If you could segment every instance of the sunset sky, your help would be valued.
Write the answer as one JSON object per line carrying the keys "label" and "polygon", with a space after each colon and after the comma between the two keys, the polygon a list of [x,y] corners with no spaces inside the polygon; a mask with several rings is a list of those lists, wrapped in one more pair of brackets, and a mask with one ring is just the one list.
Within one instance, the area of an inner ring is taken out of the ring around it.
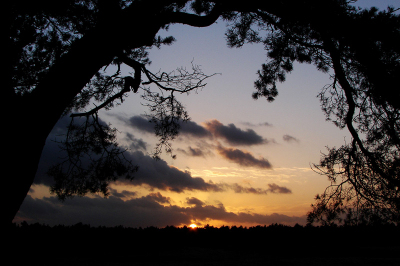
{"label": "sunset sky", "polygon": [[[152,226],[163,227],[167,225],[180,226],[194,224],[201,226],[208,224],[216,226],[227,225],[253,226],[280,223],[292,225],[296,223],[305,224],[305,218],[315,195],[322,192],[329,183],[326,177],[313,172],[311,165],[319,162],[321,154],[327,152],[326,147],[340,146],[351,139],[346,130],[340,130],[331,123],[326,121],[317,96],[321,89],[330,82],[329,75],[318,72],[313,65],[295,65],[294,70],[278,88],[279,94],[274,102],[268,103],[265,99],[253,100],[251,96],[257,71],[266,60],[266,52],[261,45],[246,45],[240,49],[231,49],[227,47],[224,34],[226,30],[225,22],[221,21],[207,28],[196,28],[174,24],[167,33],[160,32],[161,36],[173,35],[177,40],[173,45],[150,50],[151,64],[148,68],[152,71],[171,71],[179,67],[191,68],[191,62],[200,65],[205,74],[221,73],[207,80],[207,86],[196,93],[178,96],[190,115],[191,121],[183,125],[179,136],[172,144],[177,157],[173,159],[168,155],[162,154],[162,160],[156,161],[149,156],[157,141],[143,114],[148,111],[142,104],[141,92],[130,95],[122,105],[101,114],[101,119],[118,129],[120,146],[130,148],[126,156],[140,167],[133,182],[123,180],[110,186],[111,197],[105,199],[100,195],[77,197],[61,202],[49,193],[48,185],[52,182],[43,174],[57,156],[57,144],[52,141],[64,130],[70,118],[62,119],[48,139],[34,185],[14,221],[38,222],[51,225],[62,224],[70,225],[80,222],[92,225],[142,227]],[[400,7],[400,0],[359,0],[357,6],[377,6],[380,10],[389,5]],[[125,68],[125,74],[132,70]]]}

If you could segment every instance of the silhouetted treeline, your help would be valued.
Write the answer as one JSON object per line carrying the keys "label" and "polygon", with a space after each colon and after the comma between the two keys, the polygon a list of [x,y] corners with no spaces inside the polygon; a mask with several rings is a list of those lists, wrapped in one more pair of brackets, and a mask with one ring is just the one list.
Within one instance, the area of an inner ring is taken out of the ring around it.
{"label": "silhouetted treeline", "polygon": [[164,228],[151,227],[141,228],[133,228],[120,226],[112,227],[99,226],[95,227],[80,223],[70,226],[63,225],[51,226],[37,223],[31,224],[24,222],[20,225],[15,224],[12,230],[15,237],[38,239],[54,238],[84,241],[88,243],[104,242],[106,240],[113,240],[133,246],[141,246],[149,242],[152,246],[180,244],[184,241],[186,246],[225,246],[245,248],[255,248],[261,246],[272,246],[283,245],[287,247],[299,244],[322,245],[329,246],[337,244],[342,247],[348,244],[362,246],[384,246],[397,245],[400,234],[400,226],[394,224],[375,226],[306,226],[296,225],[292,227],[280,224],[274,224],[267,226],[244,227],[240,226],[226,226],[216,227],[207,225],[199,228],[195,228],[168,226]]}
{"label": "silhouetted treeline", "polygon": [[379,257],[400,259],[398,240],[400,236],[400,226],[393,225],[375,226],[346,226],[316,227],[296,225],[292,227],[278,224],[250,227],[225,226],[219,227],[207,226],[194,229],[183,227],[168,226],[164,228],[149,227],[143,228],[132,228],[120,226],[114,227],[95,227],[81,223],[70,226],[61,225],[51,226],[36,223],[34,224],[23,223],[15,226],[11,229],[13,237],[12,241],[14,246],[24,247],[23,243],[35,243],[34,247],[23,251],[33,256],[44,252],[48,257],[59,258],[76,258],[90,260],[96,260],[119,259],[124,261],[134,259],[139,261],[148,260],[160,261],[169,260],[175,260],[189,255],[188,250],[197,250],[204,255],[200,259],[206,259],[207,254],[214,254],[218,257],[222,254],[239,259],[248,257],[260,259],[312,257]]}

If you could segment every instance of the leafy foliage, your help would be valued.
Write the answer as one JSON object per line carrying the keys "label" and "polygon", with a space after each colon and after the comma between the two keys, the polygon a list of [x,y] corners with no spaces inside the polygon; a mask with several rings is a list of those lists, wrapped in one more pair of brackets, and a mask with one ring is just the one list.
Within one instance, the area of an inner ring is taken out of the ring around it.
{"label": "leafy foliage", "polygon": [[68,51],[72,43],[78,39],[84,34],[94,27],[94,23],[97,12],[89,2],[79,1],[71,1],[63,0],[56,3],[48,3],[45,1],[13,1],[10,5],[8,13],[7,21],[9,28],[10,39],[9,43],[11,58],[12,74],[12,86],[18,94],[22,94],[32,91],[48,72],[52,65]]}

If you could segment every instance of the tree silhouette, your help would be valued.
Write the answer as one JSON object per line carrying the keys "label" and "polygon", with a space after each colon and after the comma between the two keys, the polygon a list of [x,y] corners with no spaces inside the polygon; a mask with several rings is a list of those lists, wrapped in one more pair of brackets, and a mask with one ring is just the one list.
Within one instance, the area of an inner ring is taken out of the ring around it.
{"label": "tree silhouette", "polygon": [[[161,1],[153,0],[117,1],[97,0],[87,1],[65,0],[52,2],[19,0],[9,3],[5,21],[9,36],[6,42],[7,47],[5,97],[7,104],[2,105],[6,127],[6,166],[15,171],[4,182],[10,195],[2,195],[2,203],[6,210],[5,222],[9,223],[14,217],[32,184],[46,138],[59,118],[69,114],[73,120],[65,140],[61,143],[67,155],[65,161],[51,168],[49,174],[54,176],[56,183],[52,189],[61,198],[93,192],[103,192],[106,196],[108,183],[122,176],[132,178],[136,166],[124,159],[123,152],[116,142],[114,129],[100,121],[97,114],[99,110],[112,108],[115,104],[121,104],[129,92],[143,89],[160,142],[155,151],[156,158],[163,148],[171,152],[170,142],[178,133],[180,120],[188,120],[188,115],[174,95],[191,91],[204,86],[204,80],[209,77],[194,65],[191,71],[180,69],[173,73],[152,73],[145,67],[149,62],[147,51],[150,47],[173,44],[174,37],[161,38],[156,35],[158,31],[176,23],[199,27],[208,27],[220,17],[228,22],[227,40],[230,47],[239,47],[247,43],[262,42],[268,52],[269,61],[263,65],[255,84],[254,98],[264,97],[272,102],[278,94],[277,83],[285,81],[285,74],[292,71],[294,62],[313,63],[318,69],[331,75],[333,84],[323,89],[321,96],[324,112],[340,127],[347,127],[353,138],[352,143],[339,149],[330,149],[328,155],[322,159],[319,169],[326,170],[331,181],[344,180],[338,185],[340,193],[325,193],[321,196],[328,201],[343,202],[343,197],[353,203],[370,202],[366,206],[398,212],[399,161],[398,114],[399,106],[395,78],[400,73],[399,58],[399,18],[392,9],[382,12],[375,10],[357,10],[344,0],[332,0],[228,1],[224,0],[208,1]],[[124,64],[135,70],[133,77],[120,75],[120,67]],[[86,110],[91,101],[100,102],[94,109]],[[346,186],[352,189],[351,197],[344,196]],[[106,70],[110,65],[116,69],[112,76]],[[162,93],[155,93],[150,85],[160,89]],[[88,156],[94,160],[88,162],[82,159]],[[344,171],[336,171],[338,164]]]}
{"label": "tree silhouette", "polygon": [[[151,73],[145,66],[149,62],[147,50],[154,46],[158,47],[174,42],[172,37],[162,38],[157,36],[157,32],[170,24],[179,23],[202,27],[212,24],[219,16],[221,12],[211,11],[206,14],[193,14],[184,12],[186,1],[82,1],[65,0],[52,3],[45,1],[16,1],[9,3],[5,21],[9,36],[6,49],[11,55],[7,59],[5,91],[7,104],[2,106],[4,113],[8,113],[5,123],[10,129],[6,134],[6,149],[9,154],[3,163],[15,171],[4,182],[10,194],[2,196],[2,203],[6,210],[5,223],[11,222],[27,194],[35,176],[45,140],[57,121],[63,116],[71,113],[73,119],[86,118],[86,122],[72,121],[66,138],[62,145],[67,154],[65,161],[51,168],[49,174],[55,177],[56,185],[51,189],[63,198],[76,194],[82,195],[88,192],[103,192],[106,196],[108,183],[123,175],[130,179],[136,167],[123,159],[123,154],[115,139],[115,130],[100,122],[97,115],[99,110],[111,108],[115,105],[121,103],[130,91],[137,92],[139,86],[148,86],[152,83],[166,93],[152,93],[148,87],[143,87],[146,92],[145,97],[149,102],[155,124],[155,131],[169,151],[168,141],[176,135],[179,128],[178,120],[187,120],[188,116],[180,103],[175,99],[174,94],[188,92],[204,86],[204,81],[207,77],[195,64],[191,72],[178,69],[176,73]],[[123,63],[134,70],[134,77],[122,77],[119,69]],[[101,102],[95,109],[85,110],[91,101]],[[110,76],[104,69],[113,65],[117,70]],[[94,159],[85,165],[81,160],[89,156]]]}
{"label": "tree silhouette", "polygon": [[338,41],[325,41],[325,45],[329,50],[329,54],[335,74],[332,84],[324,88],[320,94],[323,109],[328,119],[333,121],[340,128],[347,127],[352,137],[351,141],[339,148],[328,148],[328,154],[323,155],[319,165],[315,165],[316,171],[327,176],[332,183],[321,195],[317,195],[316,202],[308,216],[310,222],[318,222],[329,216],[329,220],[340,220],[344,218],[342,214],[348,214],[343,222],[353,221],[361,223],[375,223],[378,218],[382,221],[399,222],[400,198],[399,192],[400,180],[400,153],[399,92],[396,80],[400,73],[400,17],[393,14],[393,9],[383,12],[379,12],[373,8],[359,12],[353,12],[351,17],[355,28],[350,27],[347,33]]}
{"label": "tree silhouette", "polygon": [[[284,82],[285,74],[293,70],[293,62],[312,63],[320,70],[330,74],[333,83],[323,88],[320,96],[322,107],[328,120],[332,120],[339,128],[347,128],[352,136],[351,142],[339,148],[329,148],[327,153],[315,167],[318,172],[327,176],[332,183],[322,194],[316,196],[316,202],[308,216],[309,222],[322,221],[329,224],[342,219],[342,214],[346,213],[355,219],[365,222],[365,217],[378,218],[399,222],[400,199],[399,190],[400,183],[399,174],[400,169],[399,114],[399,100],[400,92],[396,80],[400,73],[400,18],[393,8],[380,12],[375,8],[368,10],[359,10],[349,5],[349,1],[327,1],[318,4],[317,1],[293,1],[283,9],[283,1],[264,9],[239,14],[228,34],[229,45],[237,47],[247,42],[263,42],[268,52],[269,60],[259,72],[259,78],[255,83],[256,91],[253,98],[266,97],[268,101],[273,101],[277,94],[277,82]],[[264,30],[268,33],[262,38],[259,29]],[[258,31],[254,30],[254,25],[258,25]],[[274,10],[271,15],[270,8]]]}

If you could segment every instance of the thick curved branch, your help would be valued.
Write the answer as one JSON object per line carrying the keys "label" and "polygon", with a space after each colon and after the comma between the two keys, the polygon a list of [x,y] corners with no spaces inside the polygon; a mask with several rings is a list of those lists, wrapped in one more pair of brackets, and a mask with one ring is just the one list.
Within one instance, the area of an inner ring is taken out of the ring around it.
{"label": "thick curved branch", "polygon": [[208,15],[202,16],[194,14],[190,14],[182,12],[175,12],[171,14],[171,13],[166,15],[165,20],[172,24],[176,23],[179,24],[184,24],[195,27],[207,27],[211,25],[216,22],[222,13],[222,9],[220,4],[216,4],[212,10]]}

